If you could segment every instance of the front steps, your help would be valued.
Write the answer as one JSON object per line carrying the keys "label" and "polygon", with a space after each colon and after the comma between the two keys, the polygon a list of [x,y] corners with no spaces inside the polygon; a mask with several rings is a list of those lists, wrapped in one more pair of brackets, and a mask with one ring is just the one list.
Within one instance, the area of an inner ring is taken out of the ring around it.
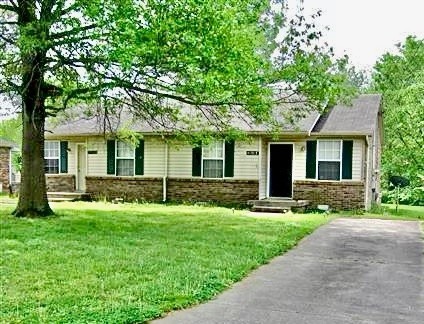
{"label": "front steps", "polygon": [[83,192],[47,192],[47,195],[49,202],[56,202],[77,201],[91,201],[91,195]]}
{"label": "front steps", "polygon": [[267,199],[257,200],[251,200],[247,203],[252,206],[250,211],[259,212],[285,213],[293,209],[298,209],[303,210],[309,205],[309,201],[307,200],[280,199],[275,198],[271,199]]}

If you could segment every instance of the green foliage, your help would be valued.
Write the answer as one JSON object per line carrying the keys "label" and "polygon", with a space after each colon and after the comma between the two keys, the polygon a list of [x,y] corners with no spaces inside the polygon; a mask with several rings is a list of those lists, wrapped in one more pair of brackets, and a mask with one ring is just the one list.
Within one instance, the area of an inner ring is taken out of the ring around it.
{"label": "green foliage", "polygon": [[7,139],[17,144],[15,145],[21,145],[22,141],[22,124],[21,120],[17,117],[16,118],[1,120],[0,123],[0,138]]}
{"label": "green foliage", "polygon": [[16,172],[21,172],[22,168],[22,156],[20,152],[12,152],[12,163],[14,170],[18,171]]}
{"label": "green foliage", "polygon": [[[208,124],[224,131],[235,112],[246,113],[258,121],[270,120],[269,111],[274,99],[270,84],[279,83],[284,91],[302,96],[315,108],[321,108],[352,92],[346,80],[345,58],[337,61],[328,46],[317,46],[321,33],[315,26],[314,21],[321,13],[314,14],[309,22],[305,17],[302,9],[291,21],[286,16],[286,7],[279,1],[239,0],[208,0],[199,2],[195,0],[151,0],[143,2],[133,1],[89,1],[85,0],[59,1],[40,0],[19,4],[17,8],[6,6],[7,1],[2,1],[2,17],[0,47],[5,49],[0,55],[0,91],[21,95],[29,90],[17,82],[30,66],[26,65],[25,57],[40,61],[33,62],[43,78],[43,91],[39,92],[41,102],[46,103],[47,112],[54,115],[68,105],[97,102],[102,98],[104,113],[111,116],[119,113],[124,105],[132,111],[136,117],[150,123],[179,128],[175,123],[178,119],[188,124],[195,124],[199,119],[209,115]],[[194,107],[198,113],[185,118],[178,102]],[[280,33],[286,34],[282,39],[276,36]],[[189,125],[187,130],[191,131],[195,125]],[[31,13],[24,17],[26,8]]]}
{"label": "green foliage", "polygon": [[402,190],[403,198],[407,201],[424,204],[422,191],[415,189],[422,186],[420,178],[424,173],[424,44],[424,40],[413,37],[408,37],[403,44],[398,44],[399,54],[384,54],[375,65],[375,71],[372,78],[373,89],[383,93],[384,148],[383,153],[383,170],[385,179],[392,175],[398,175],[408,178],[411,183],[411,188]]}
{"label": "green foliage", "polygon": [[0,218],[2,231],[0,246],[2,252],[0,284],[2,291],[0,323],[143,323],[173,309],[179,309],[211,298],[271,258],[291,248],[302,238],[320,225],[326,223],[329,219],[312,215],[290,215],[272,219],[254,218],[243,216],[243,212],[220,208],[178,206],[87,203],[60,203],[55,206],[58,216],[45,219],[17,219],[6,216],[7,208],[0,204]]}

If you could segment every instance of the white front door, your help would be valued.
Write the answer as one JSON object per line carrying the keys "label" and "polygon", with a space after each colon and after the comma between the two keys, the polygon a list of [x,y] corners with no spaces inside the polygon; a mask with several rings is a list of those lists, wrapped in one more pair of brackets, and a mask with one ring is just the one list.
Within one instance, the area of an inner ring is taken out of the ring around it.
{"label": "white front door", "polygon": [[85,176],[86,178],[86,150],[85,145],[82,145],[78,144],[77,146],[78,150],[77,163],[77,190],[80,191],[85,191],[86,187]]}

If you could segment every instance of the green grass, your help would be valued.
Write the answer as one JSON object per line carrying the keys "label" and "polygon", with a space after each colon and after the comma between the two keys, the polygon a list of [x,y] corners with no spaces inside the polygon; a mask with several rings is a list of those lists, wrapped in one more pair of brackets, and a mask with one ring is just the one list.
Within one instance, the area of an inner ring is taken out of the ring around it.
{"label": "green grass", "polygon": [[370,212],[366,212],[358,217],[371,218],[393,219],[404,220],[424,220],[424,206],[419,206],[399,205],[396,212],[396,206],[392,204],[383,204],[378,208],[376,208]]}
{"label": "green grass", "polygon": [[0,299],[0,322],[7,323],[140,323],[157,317],[168,311],[185,307],[209,299],[243,277],[253,269],[292,247],[303,237],[330,219],[319,215],[292,215],[263,219],[243,216],[245,212],[226,209],[194,206],[132,205],[117,205],[98,203],[61,203],[52,205],[58,215],[45,219],[17,219],[7,214],[12,211],[13,205],[0,206],[0,250],[1,254],[0,273],[1,292]]}

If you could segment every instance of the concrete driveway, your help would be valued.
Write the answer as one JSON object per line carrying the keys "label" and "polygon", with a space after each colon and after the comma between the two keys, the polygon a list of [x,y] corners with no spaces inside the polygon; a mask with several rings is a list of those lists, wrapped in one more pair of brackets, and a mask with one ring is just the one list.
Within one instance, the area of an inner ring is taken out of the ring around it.
{"label": "concrete driveway", "polygon": [[247,323],[311,323],[315,324],[350,323],[394,323],[424,323],[424,248],[419,222],[393,221],[362,219],[338,219],[319,229],[302,241],[298,247],[257,270],[244,280],[220,295],[214,300],[187,310],[170,313],[166,318],[152,322],[156,324],[186,324],[197,323],[202,324]]}

